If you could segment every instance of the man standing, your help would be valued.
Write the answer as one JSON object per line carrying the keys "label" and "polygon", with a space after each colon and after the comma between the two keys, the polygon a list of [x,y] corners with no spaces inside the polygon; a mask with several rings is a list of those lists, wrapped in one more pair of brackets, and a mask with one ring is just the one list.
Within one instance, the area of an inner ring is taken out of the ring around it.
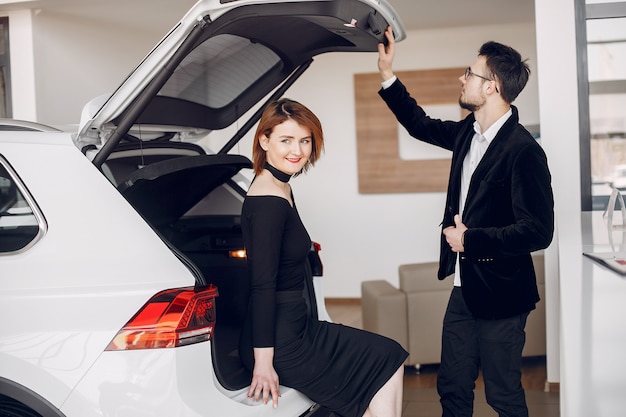
{"label": "man standing", "polygon": [[528,66],[513,48],[494,42],[487,42],[480,49],[477,59],[459,78],[461,83],[460,106],[472,112],[460,122],[431,119],[410,95],[391,70],[395,49],[393,34],[389,27],[386,33],[387,45],[379,44],[378,67],[384,82],[379,93],[398,120],[414,138],[453,151],[442,230],[438,279],[454,274],[454,285],[443,322],[441,362],[437,380],[437,386],[444,417],[465,417],[473,414],[474,384],[482,368],[487,401],[501,417],[528,417],[528,412],[521,380],[521,357],[525,339],[524,329],[528,315],[539,299],[535,273],[530,253],[547,247],[551,242],[554,228],[553,199],[550,175],[545,154],[539,144],[519,122],[517,107],[510,105],[525,86],[530,73]]}

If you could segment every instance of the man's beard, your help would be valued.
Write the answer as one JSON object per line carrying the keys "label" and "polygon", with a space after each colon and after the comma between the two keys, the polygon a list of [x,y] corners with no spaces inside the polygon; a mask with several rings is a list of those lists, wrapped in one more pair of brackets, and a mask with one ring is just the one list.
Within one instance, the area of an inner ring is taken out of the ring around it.
{"label": "man's beard", "polygon": [[473,112],[477,111],[480,107],[479,105],[467,102],[462,99],[462,97],[459,97],[459,100],[458,100],[460,107],[471,112]]}

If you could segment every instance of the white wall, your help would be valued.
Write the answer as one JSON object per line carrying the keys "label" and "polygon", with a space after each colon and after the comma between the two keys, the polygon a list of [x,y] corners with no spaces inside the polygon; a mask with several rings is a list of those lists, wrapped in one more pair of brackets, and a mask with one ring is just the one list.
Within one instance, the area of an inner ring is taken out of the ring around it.
{"label": "white wall", "polygon": [[[538,46],[538,60],[541,76],[539,81],[542,134],[544,147],[547,153],[553,178],[557,234],[552,245],[546,253],[546,297],[551,302],[546,305],[547,331],[549,336],[547,342],[548,355],[547,380],[551,382],[564,380],[577,381],[582,378],[579,363],[569,363],[565,348],[560,342],[564,334],[580,332],[580,320],[567,320],[574,327],[564,327],[560,315],[567,303],[574,303],[567,311],[579,311],[578,304],[582,298],[576,291],[578,287],[568,285],[567,278],[581,274],[579,247],[571,244],[576,240],[558,237],[568,235],[581,236],[580,171],[577,68],[575,35],[574,2],[570,0],[554,0],[550,2],[535,0],[537,35],[542,41]],[[582,394],[575,390],[576,384],[563,384],[560,391],[560,408],[562,416],[579,416],[579,407],[571,407]],[[560,276],[565,277],[561,286]]]}
{"label": "white wall", "polygon": [[32,12],[29,10],[17,10],[1,13],[9,17],[9,39],[10,45],[12,100],[13,118],[32,121],[37,119],[36,108],[36,97],[34,63],[34,52],[32,26]]}
{"label": "white wall", "polygon": [[[34,13],[33,21],[34,29],[35,80],[37,93],[37,121],[46,124],[61,126],[78,123],[83,105],[92,98],[113,91],[140,61],[184,14],[193,2],[189,0],[174,2],[167,7],[167,17],[157,19],[161,24],[146,25],[144,11],[134,11],[132,7],[127,10],[118,12],[126,14],[118,25],[104,24],[98,20],[98,13],[88,18],[80,14],[50,10],[40,10]],[[128,13],[136,13],[137,27],[124,23],[132,19]]]}

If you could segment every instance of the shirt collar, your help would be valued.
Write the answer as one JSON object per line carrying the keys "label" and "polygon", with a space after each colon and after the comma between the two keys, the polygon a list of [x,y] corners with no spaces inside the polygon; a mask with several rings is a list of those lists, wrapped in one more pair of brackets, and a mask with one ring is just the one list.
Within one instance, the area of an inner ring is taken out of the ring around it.
{"label": "shirt collar", "polygon": [[473,127],[475,132],[479,135],[482,135],[487,141],[489,144],[494,139],[498,132],[504,124],[512,114],[512,109],[508,108],[510,109],[494,123],[487,129],[484,133],[480,131],[480,127],[477,121],[474,121]]}

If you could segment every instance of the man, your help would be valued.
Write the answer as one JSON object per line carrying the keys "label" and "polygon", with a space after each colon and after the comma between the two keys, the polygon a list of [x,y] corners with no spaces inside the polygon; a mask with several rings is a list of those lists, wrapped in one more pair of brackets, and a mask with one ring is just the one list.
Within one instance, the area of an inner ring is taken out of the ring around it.
{"label": "man", "polygon": [[442,230],[438,279],[454,274],[454,285],[443,322],[441,362],[437,383],[444,417],[465,417],[473,414],[474,382],[482,368],[487,401],[501,417],[528,417],[528,412],[521,380],[521,355],[525,340],[524,329],[527,317],[539,299],[534,268],[530,253],[548,247],[553,237],[553,197],[546,157],[541,147],[519,122],[517,109],[511,104],[526,84],[530,71],[518,52],[507,46],[494,42],[487,42],[481,47],[477,59],[459,78],[461,85],[459,104],[471,113],[461,122],[443,121],[429,118],[393,73],[392,66],[395,50],[393,34],[389,28],[386,33],[387,45],[379,44],[378,68],[383,79],[380,95],[399,121],[414,138],[453,151]]}

